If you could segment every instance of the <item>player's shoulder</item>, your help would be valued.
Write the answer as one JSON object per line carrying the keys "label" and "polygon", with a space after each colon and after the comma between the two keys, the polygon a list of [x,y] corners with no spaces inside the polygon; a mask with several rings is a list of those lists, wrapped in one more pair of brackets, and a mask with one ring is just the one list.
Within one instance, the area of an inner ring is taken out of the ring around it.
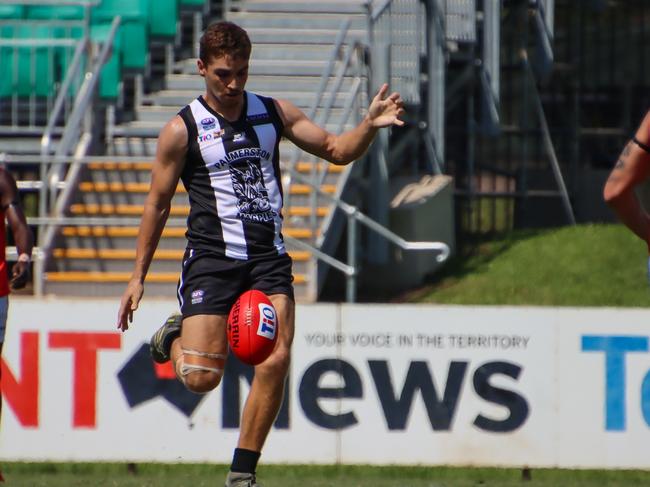
{"label": "player's shoulder", "polygon": [[188,130],[185,122],[179,113],[177,114],[166,123],[161,130],[159,136],[159,142],[168,146],[186,146],[189,138]]}

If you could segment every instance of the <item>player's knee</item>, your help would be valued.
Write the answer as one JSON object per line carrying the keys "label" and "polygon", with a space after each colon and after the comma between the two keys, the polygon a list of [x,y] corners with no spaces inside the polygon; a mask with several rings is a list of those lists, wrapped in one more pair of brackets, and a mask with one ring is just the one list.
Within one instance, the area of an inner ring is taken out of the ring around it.
{"label": "player's knee", "polygon": [[289,350],[283,347],[278,347],[264,362],[257,367],[256,374],[260,373],[274,377],[280,378],[284,378],[288,372],[291,360],[291,355]]}
{"label": "player's knee", "polygon": [[192,392],[197,393],[206,393],[216,388],[221,383],[222,374],[217,372],[202,370],[190,370],[182,379],[186,388]]}
{"label": "player's knee", "polygon": [[[223,375],[223,368],[225,365],[225,359],[220,358],[215,360],[215,357],[211,357],[215,362],[209,365],[205,365],[194,363],[195,358],[190,357],[191,363],[186,359],[185,354],[192,355],[198,355],[200,353],[184,350],[184,355],[181,356],[176,363],[176,374],[186,387],[189,390],[196,393],[205,393],[216,388],[219,384]],[[200,354],[204,356],[207,354]]]}

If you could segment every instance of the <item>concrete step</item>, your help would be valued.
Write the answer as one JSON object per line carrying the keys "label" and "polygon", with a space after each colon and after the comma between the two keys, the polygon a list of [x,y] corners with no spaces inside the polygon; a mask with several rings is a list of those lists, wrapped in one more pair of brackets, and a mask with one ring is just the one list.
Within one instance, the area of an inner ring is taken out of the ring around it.
{"label": "concrete step", "polygon": [[[87,181],[80,184],[74,204],[95,205],[132,205],[143,206],[149,190],[149,183],[129,183],[113,182],[109,183],[101,182],[95,183]],[[312,189],[308,186],[303,184],[292,184],[289,192],[292,205],[299,206],[310,206]],[[189,204],[184,186],[180,185],[172,201],[172,205],[181,206]],[[335,184],[325,184],[320,187],[325,193],[333,194],[335,190]],[[327,206],[328,202],[325,198],[318,198],[317,206]]]}
{"label": "concrete step", "polygon": [[[257,75],[249,78],[246,87],[247,90],[267,96],[269,92],[285,91],[287,88],[287,80],[286,76],[280,75]],[[194,98],[205,91],[205,80],[196,74],[192,73],[190,74],[175,74],[166,76],[166,85],[169,90],[191,90],[195,91]],[[294,92],[306,92],[311,93],[316,92],[319,86],[321,78],[320,74],[313,76],[307,76],[293,77],[291,80],[291,87]],[[348,93],[351,88],[353,77],[345,77],[341,86],[341,91]],[[334,77],[330,77],[326,86],[326,91],[331,92],[333,88],[335,79]],[[279,49],[283,49],[285,46],[279,45]]]}
{"label": "concrete step", "polygon": [[[112,145],[109,149],[113,151],[112,155],[119,158],[120,156],[151,158],[155,155],[157,140],[157,133],[148,137],[143,137],[129,136],[129,129],[130,125],[123,125],[120,130],[121,136],[115,138]],[[282,159],[290,156],[294,147],[293,143],[283,139],[280,143],[280,155]],[[152,133],[156,129],[160,130],[157,125],[150,124]]]}
{"label": "concrete step", "polygon": [[[118,238],[135,238],[138,234],[138,227],[134,226],[65,226],[61,228],[61,235],[67,237],[95,237],[99,238],[103,237]],[[308,239],[312,237],[312,230],[301,228],[283,228],[283,234],[300,239]],[[162,233],[162,238],[184,238],[186,229],[183,227],[166,227]]]}
{"label": "concrete step", "polygon": [[[110,204],[104,205],[75,203],[70,206],[70,213],[74,216],[140,216],[143,212],[143,207],[139,205],[116,205]],[[190,209],[189,205],[171,206],[170,211],[170,217],[188,217]],[[311,208],[307,207],[293,206],[286,212],[286,216],[307,216],[312,213]],[[328,207],[317,207],[316,212],[317,216],[322,217],[326,215],[328,211]]]}
{"label": "concrete step", "polygon": [[[363,30],[367,28],[368,21],[366,15],[362,13],[349,13],[333,12],[329,13],[317,12],[301,12],[295,10],[289,13],[285,12],[270,12],[266,11],[262,12],[251,11],[231,12],[227,15],[229,20],[236,23],[247,30],[254,28],[266,28],[270,27],[274,28],[297,29],[320,29],[339,30],[343,21],[349,18],[350,22],[350,28],[356,30]],[[257,47],[254,47],[254,55],[257,55]]]}
{"label": "concrete step", "polygon": [[[111,155],[121,156],[151,157],[155,156],[157,139],[160,131],[166,122],[174,116],[170,107],[158,107],[154,109],[147,107],[138,111],[138,115],[141,114],[150,120],[141,120],[121,125],[116,127],[114,132],[115,136]],[[339,124],[334,121],[337,115],[343,115],[343,110],[334,108],[331,112],[331,120],[323,127],[328,131],[334,133],[340,130]],[[348,123],[343,126],[343,131],[351,129],[354,125]],[[316,123],[323,126],[319,118],[315,118]],[[281,157],[286,153],[281,152]],[[125,138],[131,140],[120,140]]]}
{"label": "concrete step", "polygon": [[[135,242],[138,232],[138,227],[134,226],[66,226],[61,228],[56,241],[56,248],[110,249],[131,250],[135,248]],[[177,250],[186,248],[185,227],[173,227],[167,226],[163,231],[158,247],[159,250]],[[312,238],[313,232],[305,227],[294,227],[286,226],[283,230],[284,235],[308,241]]]}
{"label": "concrete step", "polygon": [[[99,162],[88,164],[83,179],[85,181],[105,183],[149,183],[151,176],[152,162],[140,162],[136,163],[126,162]],[[314,162],[303,156],[302,160],[296,163],[295,170],[307,177],[310,177],[313,171],[318,174],[324,171],[328,172],[323,182],[326,184],[336,184],[340,174],[344,170],[344,166],[339,166],[321,161]],[[281,168],[284,174],[288,169],[287,163],[281,163]],[[289,155],[291,152],[291,147],[284,147],[285,154]]]}
{"label": "concrete step", "polygon": [[[53,251],[53,260],[50,270],[52,272],[132,272],[135,258],[135,249],[108,249],[86,248],[58,248]],[[154,255],[150,270],[156,273],[176,273],[180,271],[182,259],[185,251],[184,247],[176,249],[158,249]],[[303,275],[307,273],[307,264],[311,258],[311,252],[287,249],[294,262],[294,273]]]}
{"label": "concrete step", "polygon": [[[129,127],[135,130],[140,129],[144,135],[144,129],[153,130],[158,126],[158,130],[156,133],[156,137],[161,127],[177,114],[179,110],[179,106],[142,106],[137,109],[136,113],[137,121],[117,127],[115,131],[117,136],[121,136],[125,132],[124,128]],[[333,108],[329,113],[328,123],[336,125],[341,120],[344,113],[343,109],[339,108]],[[315,115],[314,120],[320,123],[324,114],[323,109],[318,109]]]}
{"label": "concrete step", "polygon": [[[27,155],[31,154],[36,155],[40,154],[41,148],[41,137],[10,137],[0,133],[0,153],[4,152],[10,154],[23,155]],[[56,141],[52,146],[54,151],[56,148]]]}
{"label": "concrete step", "polygon": [[[159,107],[174,107],[176,111],[195,99],[197,92],[194,90],[164,90],[146,97],[146,102],[151,105]],[[284,99],[290,101],[304,111],[308,111],[316,101],[317,95],[315,92],[297,92],[292,90],[290,91],[266,91],[263,95],[276,99]],[[334,108],[342,108],[345,106],[348,96],[346,92],[340,92],[335,95],[333,105]],[[329,103],[330,96],[329,93],[321,96],[320,103],[321,107],[324,103]]]}
{"label": "concrete step", "polygon": [[[260,75],[266,76],[271,75],[298,76],[321,76],[327,66],[327,58],[321,59],[260,59],[252,58],[249,67],[249,76],[252,77]],[[197,69],[195,59],[187,59],[176,64],[176,69],[180,69],[183,74],[197,74]],[[277,42],[282,42],[279,38]]]}
{"label": "concrete step", "polygon": [[[337,36],[339,32],[339,27],[332,29],[302,29],[298,28],[294,29],[274,28],[256,28],[248,29],[247,31],[253,45],[269,43],[300,44],[308,45],[313,44],[318,44],[333,45],[336,41]],[[354,29],[350,29],[345,41],[350,42],[354,39],[365,41],[367,36],[366,30]]]}
{"label": "concrete step", "polygon": [[367,12],[366,2],[362,0],[330,0],[314,2],[310,1],[290,0],[281,1],[263,0],[247,0],[243,1],[231,1],[231,11],[252,12],[264,12],[275,13],[280,12],[292,14],[300,12],[309,13],[337,13],[360,14]]}
{"label": "concrete step", "polygon": [[[62,273],[52,272],[45,274],[45,294],[54,296],[107,297],[116,297],[116,305],[119,304],[118,299],[122,294],[130,276],[130,272],[119,273],[90,273],[78,272]],[[179,273],[150,273],[145,282],[145,299],[156,298],[168,298],[176,295]],[[295,297],[298,302],[308,302],[312,299],[309,295],[307,287],[307,276],[296,274],[293,280]]]}
{"label": "concrete step", "polygon": [[[57,296],[100,297],[114,297],[116,300],[116,306],[119,306],[119,298],[125,290],[126,281],[100,282],[96,282],[81,280],[73,280],[71,276],[65,276],[61,274],[48,273],[45,275],[44,290],[45,295]],[[156,279],[145,282],[145,299],[158,297],[165,298],[176,296],[176,282],[158,282]]]}

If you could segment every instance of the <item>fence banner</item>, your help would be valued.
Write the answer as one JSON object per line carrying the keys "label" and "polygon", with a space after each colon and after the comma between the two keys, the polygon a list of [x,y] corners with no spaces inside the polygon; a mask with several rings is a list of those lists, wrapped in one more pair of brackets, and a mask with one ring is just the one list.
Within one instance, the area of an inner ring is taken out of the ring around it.
{"label": "fence banner", "polygon": [[[314,305],[298,305],[292,365],[284,402],[262,455],[265,463],[343,463],[568,467],[591,468],[650,468],[646,447],[650,440],[650,311],[639,309],[587,308],[477,307],[413,305]],[[118,301],[79,299],[40,300],[13,298],[10,305],[9,321],[1,366],[3,409],[0,437],[0,460],[83,461],[229,462],[237,440],[240,414],[254,372],[231,357],[220,387],[205,396],[189,393],[174,378],[170,365],[154,365],[148,353],[148,338],[176,306],[174,301],[144,300],[129,331],[121,334],[115,327]]]}

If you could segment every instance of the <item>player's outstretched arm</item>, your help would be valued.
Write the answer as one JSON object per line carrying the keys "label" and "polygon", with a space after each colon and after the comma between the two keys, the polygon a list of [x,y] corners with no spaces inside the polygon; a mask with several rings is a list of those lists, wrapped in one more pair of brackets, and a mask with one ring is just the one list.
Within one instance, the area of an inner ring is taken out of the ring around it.
{"label": "player's outstretched arm", "polygon": [[284,135],[302,149],[329,161],[340,165],[347,164],[359,158],[366,152],[379,128],[395,125],[401,126],[405,123],[400,118],[404,113],[403,102],[399,94],[395,92],[388,95],[388,85],[384,84],[373,99],[368,109],[368,113],[358,126],[340,135],[330,133],[317,125],[292,103],[285,100],[278,100],[276,106],[285,126]]}
{"label": "player's outstretched arm", "polygon": [[18,254],[18,259],[12,268],[12,274],[10,280],[10,285],[12,289],[21,289],[26,285],[30,275],[29,268],[33,246],[33,235],[28,225],[18,198],[18,192],[15,180],[11,174],[5,170],[0,170],[0,205],[4,210],[5,214],[13,235]]}
{"label": "player's outstretched arm", "polygon": [[188,134],[184,123],[180,116],[176,117],[166,124],[159,136],[156,157],[153,164],[151,178],[151,186],[145,202],[136,245],[136,256],[133,273],[122,297],[117,319],[117,327],[123,331],[127,330],[133,319],[133,312],[137,309],[144,291],[144,281],[169,214],[171,200],[175,192],[184,164],[188,143]]}
{"label": "player's outstretched arm", "polygon": [[606,182],[603,194],[605,201],[615,212],[620,220],[647,244],[650,253],[650,218],[641,205],[635,193],[635,187],[647,178],[650,173],[650,111],[640,125],[633,139],[629,141],[624,148]]}

